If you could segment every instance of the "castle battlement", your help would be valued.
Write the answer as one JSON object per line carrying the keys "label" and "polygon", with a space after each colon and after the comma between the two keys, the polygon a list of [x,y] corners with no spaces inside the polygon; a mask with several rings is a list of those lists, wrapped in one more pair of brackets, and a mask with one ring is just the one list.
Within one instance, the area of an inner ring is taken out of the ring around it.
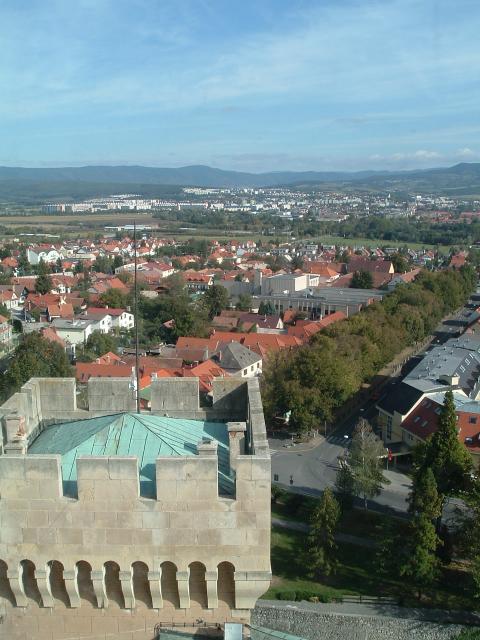
{"label": "castle battlement", "polygon": [[[219,381],[214,387],[212,407],[200,407],[197,379],[173,379],[155,380],[152,390],[152,412],[129,413],[131,392],[121,384],[119,394],[115,379],[97,380],[89,388],[89,410],[77,410],[75,380],[33,379],[0,408],[3,417],[4,455],[0,455],[0,604],[3,596],[8,620],[20,625],[18,614],[25,608],[40,622],[48,609],[67,621],[69,609],[88,608],[92,630],[102,609],[115,618],[117,608],[133,611],[144,607],[146,619],[155,613],[155,621],[209,619],[213,621],[247,620],[257,598],[268,588],[270,580],[270,461],[258,381]],[[124,411],[114,411],[118,398]]]}

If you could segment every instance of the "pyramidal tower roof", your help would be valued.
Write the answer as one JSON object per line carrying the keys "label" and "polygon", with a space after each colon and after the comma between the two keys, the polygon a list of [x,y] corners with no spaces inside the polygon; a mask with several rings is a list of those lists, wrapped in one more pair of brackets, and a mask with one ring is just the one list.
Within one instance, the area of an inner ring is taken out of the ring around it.
{"label": "pyramidal tower roof", "polygon": [[172,456],[192,456],[197,454],[197,444],[204,439],[215,440],[218,445],[219,477],[219,487],[221,494],[233,494],[233,480],[231,476],[229,461],[229,441],[226,423],[210,422],[131,413],[123,413],[52,425],[45,427],[28,448],[28,454],[60,454],[65,495],[75,496],[77,492],[76,459],[82,456],[134,456],[138,458],[140,477],[140,492],[142,496],[154,498],[156,489],[156,458]]}

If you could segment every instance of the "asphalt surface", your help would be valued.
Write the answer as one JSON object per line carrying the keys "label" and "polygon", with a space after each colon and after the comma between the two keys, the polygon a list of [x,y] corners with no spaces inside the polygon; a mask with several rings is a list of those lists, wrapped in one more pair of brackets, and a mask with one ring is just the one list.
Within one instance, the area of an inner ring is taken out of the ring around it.
{"label": "asphalt surface", "polygon": [[[289,440],[273,438],[269,440],[272,457],[272,482],[295,492],[311,495],[319,495],[325,488],[334,486],[339,464],[338,460],[343,454],[357,422],[363,417],[370,421],[378,414],[375,405],[377,401],[368,400],[348,419],[326,438],[318,438],[319,442],[311,447],[302,445],[290,446]],[[390,484],[384,486],[379,496],[369,501],[369,508],[399,515],[406,515],[408,506],[407,499],[411,486],[411,479],[390,464],[390,468],[384,472]],[[432,341],[426,350],[444,342],[454,336],[464,325],[464,318],[471,313],[471,309],[466,306],[439,324],[436,330]],[[418,363],[418,356],[413,356],[403,368],[401,375],[392,378],[383,388],[384,392],[391,392],[410,368]],[[449,512],[453,511],[455,504],[449,506]]]}

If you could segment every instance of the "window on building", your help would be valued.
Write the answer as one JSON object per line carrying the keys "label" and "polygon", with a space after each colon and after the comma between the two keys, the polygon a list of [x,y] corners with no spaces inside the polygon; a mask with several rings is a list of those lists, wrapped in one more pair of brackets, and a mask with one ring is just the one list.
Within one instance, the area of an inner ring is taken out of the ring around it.
{"label": "window on building", "polygon": [[408,439],[409,441],[413,441],[413,435],[409,433],[408,434]]}
{"label": "window on building", "polygon": [[251,369],[252,373],[254,371],[254,367],[252,364]]}
{"label": "window on building", "polygon": [[477,417],[473,416],[470,416],[469,419],[469,423],[472,424],[476,424],[477,422]]}
{"label": "window on building", "polygon": [[387,440],[391,440],[392,436],[392,427],[391,423],[389,426],[387,423],[386,432],[386,438]]}

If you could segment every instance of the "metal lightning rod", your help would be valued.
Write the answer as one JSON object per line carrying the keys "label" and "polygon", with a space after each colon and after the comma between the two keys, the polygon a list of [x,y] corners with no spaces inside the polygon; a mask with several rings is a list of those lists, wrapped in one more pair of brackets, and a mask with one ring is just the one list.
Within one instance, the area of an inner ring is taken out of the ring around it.
{"label": "metal lightning rod", "polygon": [[138,301],[137,278],[137,246],[136,225],[136,221],[134,221],[134,264],[134,306],[135,340],[135,367],[136,389],[136,409],[137,413],[140,413],[140,397],[139,360],[139,348],[138,325]]}

